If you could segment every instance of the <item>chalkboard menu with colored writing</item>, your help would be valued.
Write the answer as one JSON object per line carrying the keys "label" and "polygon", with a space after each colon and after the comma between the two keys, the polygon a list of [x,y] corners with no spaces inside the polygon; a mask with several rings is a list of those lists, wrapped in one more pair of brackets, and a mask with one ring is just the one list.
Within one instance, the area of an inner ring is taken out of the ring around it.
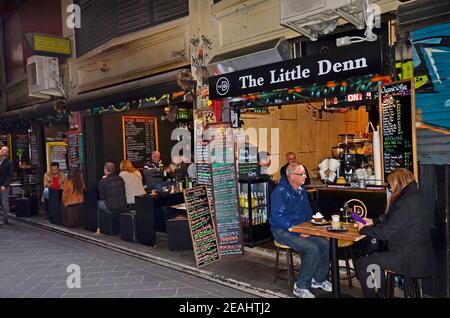
{"label": "chalkboard menu with colored writing", "polygon": [[157,121],[155,117],[133,116],[122,116],[123,133],[124,158],[130,160],[137,167],[143,167],[145,163],[151,160],[151,153],[156,150],[158,150],[157,133]]}
{"label": "chalkboard menu with colored writing", "polygon": [[37,133],[35,132],[30,132],[29,137],[30,138],[31,164],[34,166],[38,166],[39,164],[39,147]]}
{"label": "chalkboard menu with colored writing", "polygon": [[20,162],[20,165],[26,165],[30,164],[29,140],[28,133],[20,133],[16,134],[16,152],[17,158]]}
{"label": "chalkboard menu with colored writing", "polygon": [[246,146],[238,149],[238,164],[239,178],[253,178],[257,177],[259,168],[258,164],[257,153],[257,148],[253,146],[247,144]]}
{"label": "chalkboard menu with colored writing", "polygon": [[405,168],[411,171],[417,176],[417,169],[415,135],[415,120],[414,97],[414,92],[411,81],[402,81],[379,86],[380,117],[382,142],[382,150],[384,170],[384,180],[391,171],[397,168]]}
{"label": "chalkboard menu with colored writing", "polygon": [[205,186],[197,186],[190,189],[184,190],[184,196],[186,205],[188,220],[192,238],[193,246],[197,267],[205,266],[220,259],[217,238],[213,219],[209,206],[210,208],[207,192]]}
{"label": "chalkboard menu with colored writing", "polygon": [[80,136],[78,130],[69,130],[67,136],[68,134],[68,156],[69,168],[80,168]]}

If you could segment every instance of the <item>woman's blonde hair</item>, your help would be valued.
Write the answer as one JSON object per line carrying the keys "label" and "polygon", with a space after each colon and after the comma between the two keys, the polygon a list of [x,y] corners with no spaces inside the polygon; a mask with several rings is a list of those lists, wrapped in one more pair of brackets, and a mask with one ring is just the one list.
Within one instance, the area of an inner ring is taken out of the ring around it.
{"label": "woman's blonde hair", "polygon": [[387,176],[387,181],[391,187],[392,192],[395,193],[399,192],[402,190],[415,180],[414,174],[408,170],[404,168],[398,168],[394,170]]}
{"label": "woman's blonde hair", "polygon": [[135,168],[130,160],[122,160],[120,164],[120,170],[122,171],[126,171],[132,173],[133,173],[138,170]]}

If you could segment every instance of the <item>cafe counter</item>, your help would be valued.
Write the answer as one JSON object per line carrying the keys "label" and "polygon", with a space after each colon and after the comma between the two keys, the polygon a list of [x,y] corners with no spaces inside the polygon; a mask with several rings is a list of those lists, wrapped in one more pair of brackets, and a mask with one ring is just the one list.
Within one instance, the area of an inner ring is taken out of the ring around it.
{"label": "cafe counter", "polygon": [[385,211],[387,200],[386,188],[381,186],[363,188],[354,188],[346,186],[332,185],[327,186],[307,186],[310,200],[312,204],[313,210],[319,211],[327,218],[331,218],[331,215],[335,213],[340,213],[340,209],[347,202],[350,209],[363,217],[376,218]]}

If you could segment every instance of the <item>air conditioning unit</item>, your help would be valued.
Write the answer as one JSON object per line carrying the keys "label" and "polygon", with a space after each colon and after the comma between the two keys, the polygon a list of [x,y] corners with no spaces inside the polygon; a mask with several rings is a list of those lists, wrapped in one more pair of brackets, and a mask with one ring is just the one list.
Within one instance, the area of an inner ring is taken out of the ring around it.
{"label": "air conditioning unit", "polygon": [[52,96],[63,96],[62,90],[58,87],[59,79],[59,69],[58,58],[52,57],[34,55],[27,59],[27,74],[28,80],[29,96],[49,99]]}
{"label": "air conditioning unit", "polygon": [[[208,65],[210,70],[213,69],[218,73],[223,74],[269,64],[291,59],[293,58],[292,49],[292,45],[283,37],[276,39],[246,47],[237,50],[216,55],[211,59]],[[211,75],[215,75],[215,73],[210,71]]]}
{"label": "air conditioning unit", "polygon": [[[363,29],[365,25],[363,12],[364,8],[364,0],[280,0],[281,8],[281,25],[292,29],[314,41],[317,40],[318,35],[332,33],[338,24],[338,20],[341,18],[353,24],[359,29]],[[369,1],[373,3],[378,1]]]}

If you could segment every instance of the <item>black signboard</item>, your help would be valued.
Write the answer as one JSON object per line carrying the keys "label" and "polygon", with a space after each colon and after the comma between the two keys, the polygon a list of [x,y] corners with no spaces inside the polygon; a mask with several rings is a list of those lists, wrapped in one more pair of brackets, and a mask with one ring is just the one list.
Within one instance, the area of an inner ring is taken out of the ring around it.
{"label": "black signboard", "polygon": [[228,255],[242,254],[242,244],[241,221],[238,203],[237,185],[235,165],[234,163],[214,163],[212,167],[214,205],[218,235],[219,245],[219,251],[221,256]]}
{"label": "black signboard", "polygon": [[184,190],[184,196],[187,210],[187,214],[192,238],[193,246],[197,267],[204,266],[216,261],[220,258],[216,233],[214,223],[211,212],[207,192],[205,186],[197,186],[190,189]]}
{"label": "black signboard", "polygon": [[68,133],[68,149],[69,153],[68,154],[69,168],[80,168],[80,138],[78,130],[69,130]]}
{"label": "black signboard", "polygon": [[325,54],[304,57],[240,71],[212,77],[209,80],[209,93],[211,99],[216,99],[239,96],[257,92],[269,91],[307,85],[315,83],[323,83],[362,75],[382,73],[382,54],[380,41],[374,42],[366,42],[348,47],[337,49]]}
{"label": "black signboard", "polygon": [[137,167],[142,167],[151,160],[151,155],[153,151],[158,150],[157,135],[157,121],[155,117],[131,116],[122,116],[123,132],[124,158],[130,160]]}
{"label": "black signboard", "polygon": [[397,168],[405,168],[417,175],[415,131],[414,94],[411,81],[402,81],[379,86],[379,93],[381,132],[381,140],[384,170],[384,179],[393,170]]}
{"label": "black signboard", "polygon": [[31,164],[34,166],[38,166],[39,164],[39,147],[37,133],[35,132],[30,132],[29,136],[30,140],[31,161]]}
{"label": "black signboard", "polygon": [[258,157],[257,148],[251,145],[246,144],[244,147],[238,148],[238,162],[239,178],[245,178],[243,179],[253,178],[257,178],[259,169],[258,162]]}

